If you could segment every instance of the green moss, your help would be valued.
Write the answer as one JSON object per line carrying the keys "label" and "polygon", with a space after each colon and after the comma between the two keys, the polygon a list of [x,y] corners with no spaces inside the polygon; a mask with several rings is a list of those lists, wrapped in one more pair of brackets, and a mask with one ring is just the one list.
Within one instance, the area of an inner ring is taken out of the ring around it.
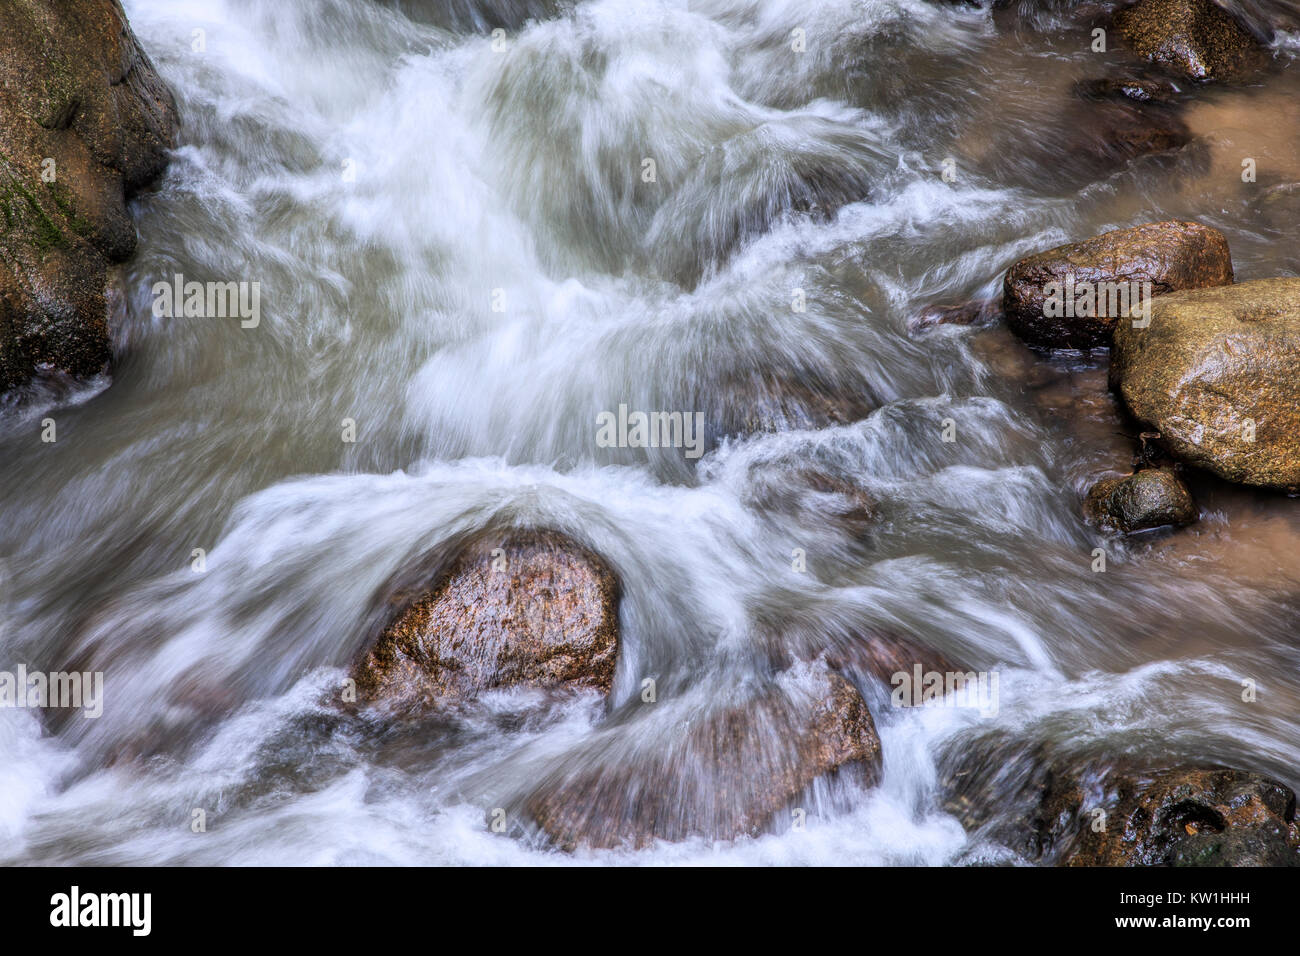
{"label": "green moss", "polygon": [[[51,248],[68,246],[68,239],[55,221],[46,213],[32,193],[15,177],[11,175],[10,182],[0,185],[0,206],[4,209],[7,231],[21,230],[19,238],[25,238],[37,251],[45,251]],[[32,214],[26,223],[22,214],[24,203]]]}
{"label": "green moss", "polygon": [[[43,252],[52,248],[66,248],[69,244],[68,238],[60,227],[41,205],[37,198],[24,184],[21,177],[15,171],[15,165],[8,155],[0,150],[0,159],[9,178],[8,183],[0,182],[0,208],[3,208],[6,222],[6,245],[12,246],[15,239],[28,242],[35,250]],[[24,215],[24,204],[30,211],[30,216]]]}
{"label": "green moss", "polygon": [[71,230],[79,236],[86,237],[93,233],[95,227],[77,211],[73,193],[67,186],[61,183],[55,182],[46,184],[56,205],[65,218]]}

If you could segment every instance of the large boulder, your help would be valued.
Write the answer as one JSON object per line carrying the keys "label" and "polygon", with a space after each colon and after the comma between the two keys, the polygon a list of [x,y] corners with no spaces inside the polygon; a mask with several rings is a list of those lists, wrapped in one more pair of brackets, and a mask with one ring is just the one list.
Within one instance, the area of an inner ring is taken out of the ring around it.
{"label": "large boulder", "polygon": [[501,687],[588,688],[607,693],[612,681],[617,651],[619,586],[615,574],[601,558],[571,539],[552,531],[515,531],[483,534],[459,549],[446,567],[430,572],[431,582],[399,593],[393,602],[397,610],[353,670],[360,700],[386,710],[415,713],[468,700],[485,690]]}
{"label": "large boulder", "polygon": [[99,372],[109,359],[109,267],[130,257],[136,246],[136,231],[124,203],[163,172],[176,131],[175,105],[128,26],[118,0],[10,0],[0,21],[0,211],[5,223],[0,242],[0,390],[25,382],[40,365],[84,376]]}
{"label": "large boulder", "polygon": [[669,730],[656,730],[643,750],[613,748],[606,763],[554,773],[525,800],[525,810],[554,845],[569,850],[579,848],[645,847],[656,840],[679,841],[695,836],[721,840],[759,833],[819,777],[837,772],[853,773],[865,782],[874,781],[879,773],[880,745],[866,702],[851,684],[822,665],[802,663],[782,672],[771,684],[742,702],[726,702]]}
{"label": "large boulder", "polygon": [[1148,282],[1152,297],[1180,290],[1225,285],[1234,280],[1227,240],[1218,230],[1192,222],[1165,221],[1111,231],[1080,242],[1063,245],[1023,258],[1012,265],[1004,278],[1003,307],[1009,327],[1027,343],[1046,348],[1086,349],[1107,346],[1125,307],[1132,307]]}
{"label": "large boulder", "polygon": [[1089,519],[1103,528],[1130,533],[1167,526],[1181,526],[1194,522],[1199,513],[1190,491],[1172,469],[1150,468],[1122,477],[1103,479],[1091,488],[1085,500],[1085,513]]}
{"label": "large boulder", "polygon": [[1160,442],[1174,457],[1239,483],[1286,490],[1300,489],[1300,278],[1254,280],[1228,287],[1182,292],[1156,299],[1148,326],[1136,328],[1128,321],[1116,328],[1110,376],[1112,387],[1137,420],[1160,434]]}
{"label": "large boulder", "polygon": [[1107,793],[1108,800],[1099,808],[1107,814],[1105,829],[1081,824],[1060,863],[1071,866],[1300,866],[1300,826],[1296,825],[1296,794],[1287,786],[1253,773],[1228,769],[1179,769],[1123,778]]}
{"label": "large boulder", "polygon": [[1230,14],[1210,0],[1140,0],[1136,4],[1118,12],[1114,18],[1114,23],[1125,43],[1140,55],[1189,79],[1198,80],[1216,80],[1236,78],[1263,65],[1266,58],[1261,44]]}

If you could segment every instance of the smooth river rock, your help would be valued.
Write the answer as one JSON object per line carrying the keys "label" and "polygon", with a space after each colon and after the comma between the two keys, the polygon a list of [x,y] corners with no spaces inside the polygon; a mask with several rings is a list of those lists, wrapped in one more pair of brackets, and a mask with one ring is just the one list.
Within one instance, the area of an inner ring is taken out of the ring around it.
{"label": "smooth river rock", "polygon": [[695,836],[722,840],[758,834],[820,776],[839,772],[854,773],[864,782],[873,782],[879,775],[880,745],[867,704],[853,685],[821,664],[800,664],[778,676],[771,686],[741,703],[724,705],[669,732],[657,732],[650,752],[616,753],[605,767],[584,766],[571,774],[560,773],[547,780],[524,802],[526,811],[553,845],[564,849],[629,847],[642,848],[657,840],[676,842]]}
{"label": "smooth river rock", "polygon": [[429,586],[399,596],[396,613],[354,669],[360,700],[409,714],[468,700],[485,690],[502,687],[587,688],[609,692],[618,648],[619,582],[603,559],[566,536],[550,531],[512,531],[501,534],[483,534],[458,552],[445,571],[435,572]]}
{"label": "smooth river rock", "polygon": [[1198,510],[1190,491],[1172,469],[1150,468],[1122,477],[1104,479],[1092,487],[1085,500],[1085,512],[1089,519],[1103,528],[1130,533],[1166,526],[1181,526],[1195,522]]}
{"label": "smooth river rock", "polygon": [[1192,222],[1165,221],[1111,231],[1080,242],[1062,245],[1024,258],[1011,265],[1004,279],[1003,308],[1009,327],[1026,343],[1046,348],[1086,349],[1107,346],[1120,317],[1105,296],[1106,305],[1093,305],[1090,315],[1049,315],[1050,283],[1074,282],[1076,305],[1084,289],[1116,284],[1149,283],[1152,296],[1160,296],[1178,290],[1219,286],[1231,283],[1234,277],[1227,240],[1218,230]]}
{"label": "smooth river rock", "polygon": [[1155,300],[1149,327],[1139,329],[1122,322],[1115,334],[1110,381],[1125,406],[1140,423],[1159,433],[1159,443],[1176,458],[1234,482],[1284,490],[1300,489],[1300,278],[1254,280],[1227,287],[1176,293]]}
{"label": "smooth river rock", "polygon": [[0,210],[5,226],[0,237],[0,391],[27,381],[40,366],[80,375],[98,374],[109,360],[110,266],[130,258],[136,246],[136,229],[126,209],[126,200],[161,175],[176,136],[177,121],[174,101],[132,33],[117,0],[7,0],[0,22]]}

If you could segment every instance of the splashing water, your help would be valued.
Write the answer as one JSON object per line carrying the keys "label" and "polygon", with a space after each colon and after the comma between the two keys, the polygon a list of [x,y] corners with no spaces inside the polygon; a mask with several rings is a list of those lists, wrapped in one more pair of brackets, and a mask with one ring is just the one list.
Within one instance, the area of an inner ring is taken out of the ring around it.
{"label": "splashing water", "polygon": [[[1101,166],[1031,161],[1017,147],[1061,135],[1072,83],[1095,70],[1086,48],[1047,31],[999,29],[990,10],[908,0],[760,0],[435,3],[364,0],[133,0],[130,21],[180,101],[184,140],[159,191],[137,202],[142,248],[123,279],[132,306],[117,335],[114,377],[71,396],[35,392],[0,414],[0,666],[102,665],[113,697],[102,719],[45,725],[29,711],[0,709],[0,859],[7,863],[940,863],[1010,860],[1009,851],[967,836],[942,806],[936,762],[944,747],[992,731],[1106,755],[1226,762],[1300,786],[1299,520],[1288,502],[1206,484],[1201,524],[1177,535],[1115,542],[1082,524],[1078,493],[1131,455],[1095,362],[1034,358],[998,329],[908,329],[923,305],[993,293],[1006,265],[1026,252],[1152,218],[1197,218],[1228,233],[1239,279],[1297,273],[1295,190],[1264,201],[1222,172],[1249,154],[1282,183],[1299,180],[1295,71],[1256,87],[1204,91],[1187,111],[1194,142],[1176,155]],[[524,787],[548,761],[584,762],[596,738],[631,761],[656,731],[649,721],[603,726],[604,704],[586,697],[534,708],[527,692],[493,693],[441,732],[391,738],[321,703],[359,649],[385,583],[414,557],[501,517],[567,531],[606,558],[623,580],[622,643],[611,706],[627,702],[651,671],[707,697],[746,680],[759,632],[773,627],[823,651],[873,627],[901,631],[1002,678],[998,714],[889,708],[885,688],[866,688],[885,751],[881,786],[818,783],[810,827],[714,845],[699,839],[642,850],[560,853],[486,831],[483,810]],[[172,277],[261,283],[261,324],[153,316],[150,287]],[[597,442],[596,415],[620,406],[703,413],[708,450],[609,448]],[[882,512],[866,537],[845,528],[832,496],[805,489],[795,510],[755,507],[764,490],[809,468],[859,484]],[[125,740],[150,739],[156,755],[145,765],[114,759]],[[816,420],[826,395],[862,406],[840,424]],[[35,422],[57,405],[60,441],[39,445]],[[188,830],[196,806],[221,820],[200,840]],[[1260,679],[1259,702],[1236,705],[1242,677]],[[1092,572],[1095,547],[1109,551],[1107,573]],[[192,549],[206,550],[206,574],[190,571]],[[778,426],[743,435],[752,413]],[[962,441],[936,440],[949,419]],[[1279,57],[1300,46],[1281,33]]]}

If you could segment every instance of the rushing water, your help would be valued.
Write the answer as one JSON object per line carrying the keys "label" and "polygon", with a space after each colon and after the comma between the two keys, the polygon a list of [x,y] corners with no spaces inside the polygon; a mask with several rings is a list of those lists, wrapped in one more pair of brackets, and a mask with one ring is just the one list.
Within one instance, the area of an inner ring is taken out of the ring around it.
{"label": "rushing water", "polygon": [[[1175,155],[1124,162],[1090,156],[1073,82],[1106,73],[1085,29],[1048,8],[998,11],[912,0],[594,0],[571,7],[538,0],[132,0],[131,23],[180,100],[184,138],[160,190],[136,203],[142,247],[127,272],[112,384],[41,385],[0,411],[0,668],[105,670],[104,717],[43,722],[30,710],[0,709],[0,861],[98,863],[757,862],[931,864],[1012,859],[942,809],[936,764],[944,750],[993,734],[1110,759],[1222,762],[1300,785],[1300,516],[1291,500],[1198,482],[1203,520],[1185,531],[1116,541],[1083,525],[1078,496],[1095,477],[1128,467],[1134,446],[1105,391],[1105,358],[1036,358],[999,329],[908,327],[923,306],[995,293],[1004,267],[1025,252],[1153,218],[1195,218],[1227,232],[1239,279],[1300,272],[1300,82],[1289,62],[1298,34],[1279,34],[1274,69],[1257,84],[1199,91],[1184,115],[1194,141]],[[884,743],[884,782],[872,791],[819,787],[807,830],[725,843],[563,854],[488,832],[483,814],[518,794],[549,761],[581,765],[594,737],[613,733],[631,760],[657,725],[631,720],[601,732],[604,704],[582,696],[551,710],[522,693],[492,694],[460,720],[394,736],[341,717],[328,703],[374,617],[378,592],[411,558],[499,517],[568,530],[607,558],[623,578],[622,645],[612,703],[630,701],[647,672],[685,689],[667,708],[693,706],[742,682],[772,631],[826,649],[871,626],[903,631],[1000,678],[999,713],[889,707],[884,688],[865,686]],[[754,399],[755,382],[810,381],[877,409],[855,423],[814,429],[796,396],[781,430],[719,442]],[[710,424],[706,456],[597,446],[596,413],[629,408],[703,411]],[[151,285],[178,272],[188,279],[260,282],[261,322],[154,317]],[[865,537],[841,521],[842,502],[793,482],[808,467],[858,482],[880,502],[881,518]],[[856,201],[828,216],[786,195],[809,169]],[[800,507],[762,508],[764,489],[790,486]],[[1241,157],[1258,160],[1259,182],[1241,183]],[[190,833],[192,808],[208,810],[208,833]],[[58,442],[39,441],[44,417],[58,420]],[[1259,701],[1241,702],[1242,679],[1259,681]],[[193,548],[206,549],[206,573],[191,570]],[[1108,550],[1107,572],[1091,570],[1096,547]]]}

